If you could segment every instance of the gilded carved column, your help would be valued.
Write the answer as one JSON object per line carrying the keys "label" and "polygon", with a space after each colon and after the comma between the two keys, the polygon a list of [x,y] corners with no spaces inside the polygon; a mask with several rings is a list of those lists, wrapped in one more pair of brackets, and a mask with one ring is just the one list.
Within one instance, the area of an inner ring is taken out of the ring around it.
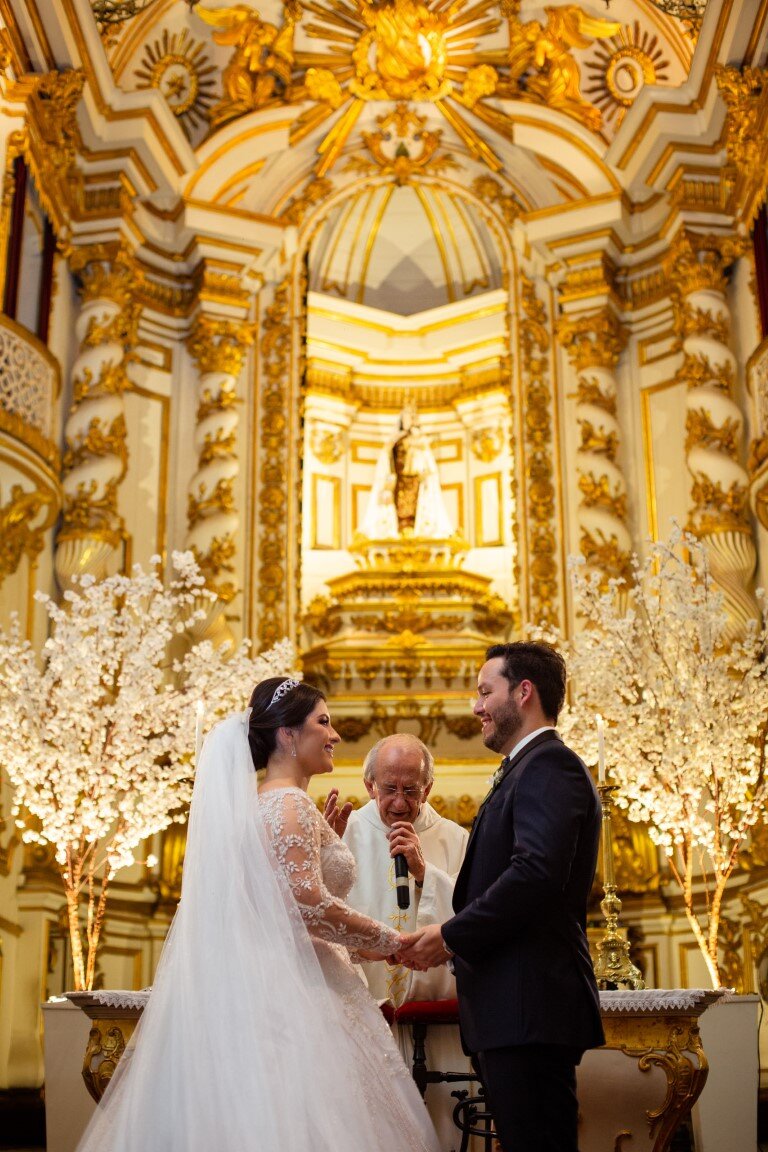
{"label": "gilded carved column", "polygon": [[724,594],[726,606],[738,630],[757,615],[757,605],[750,588],[756,564],[756,551],[748,509],[749,479],[742,457],[743,415],[735,397],[736,359],[729,346],[730,315],[726,299],[726,268],[738,254],[734,241],[719,237],[700,237],[682,230],[674,240],[668,267],[674,279],[677,303],[677,327],[682,338],[683,362],[677,377],[687,385],[686,450],[688,468],[692,476],[692,508],[687,527],[708,544],[713,576]]}
{"label": "gilded carved column", "polygon": [[82,305],[74,326],[80,347],[72,370],[73,402],[65,426],[65,448],[63,460],[63,483],[64,499],[62,524],[56,543],[55,570],[60,587],[67,588],[73,576],[88,573],[99,579],[107,574],[114,552],[121,546],[124,524],[118,510],[118,489],[127,469],[128,454],[123,396],[129,382],[126,370],[136,338],[139,308],[135,300],[137,277],[129,258],[122,251],[112,255],[103,245],[74,250],[69,263],[81,282]]}
{"label": "gilded carved column", "polygon": [[[253,342],[251,327],[243,321],[200,314],[196,320],[188,341],[188,348],[198,367],[199,374],[195,437],[198,466],[189,486],[187,546],[193,551],[204,574],[209,588],[216,593],[221,605],[229,603],[238,591],[234,578],[236,546],[239,519],[235,502],[235,484],[239,469],[237,452],[238,406],[238,383],[247,348]],[[223,624],[219,608],[219,625]]]}
{"label": "gilded carved column", "polygon": [[625,479],[619,462],[620,428],[617,416],[617,390],[616,369],[626,342],[626,333],[614,311],[607,305],[598,310],[572,317],[564,316],[557,325],[560,344],[566,349],[577,376],[576,417],[581,434],[576,463],[581,498],[578,510],[579,547],[589,566],[604,573],[607,578],[628,576],[631,539],[627,521],[627,492]]}

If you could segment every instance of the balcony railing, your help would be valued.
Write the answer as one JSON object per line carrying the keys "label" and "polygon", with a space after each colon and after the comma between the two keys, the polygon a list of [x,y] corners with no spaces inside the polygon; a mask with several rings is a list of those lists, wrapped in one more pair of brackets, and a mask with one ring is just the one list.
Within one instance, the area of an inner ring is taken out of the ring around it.
{"label": "balcony railing", "polygon": [[53,466],[57,466],[59,453],[55,440],[55,405],[60,389],[60,369],[58,363],[46,346],[26,329],[0,313],[0,429],[24,443]]}

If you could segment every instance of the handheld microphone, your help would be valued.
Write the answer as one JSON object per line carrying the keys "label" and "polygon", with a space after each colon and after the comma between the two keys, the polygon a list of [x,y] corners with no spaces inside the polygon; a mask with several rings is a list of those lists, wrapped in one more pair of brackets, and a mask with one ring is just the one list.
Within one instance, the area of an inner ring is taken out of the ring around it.
{"label": "handheld microphone", "polygon": [[394,863],[395,883],[398,909],[405,910],[409,908],[410,904],[410,894],[408,876],[409,874],[407,861],[404,854],[399,853],[394,856]]}

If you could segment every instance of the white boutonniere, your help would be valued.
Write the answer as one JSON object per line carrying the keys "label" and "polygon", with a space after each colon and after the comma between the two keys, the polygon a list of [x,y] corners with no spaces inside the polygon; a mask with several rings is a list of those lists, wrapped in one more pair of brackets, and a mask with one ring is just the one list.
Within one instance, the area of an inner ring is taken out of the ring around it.
{"label": "white boutonniere", "polygon": [[488,779],[489,790],[484,798],[483,803],[491,796],[500,783],[505,771],[507,763],[506,758]]}

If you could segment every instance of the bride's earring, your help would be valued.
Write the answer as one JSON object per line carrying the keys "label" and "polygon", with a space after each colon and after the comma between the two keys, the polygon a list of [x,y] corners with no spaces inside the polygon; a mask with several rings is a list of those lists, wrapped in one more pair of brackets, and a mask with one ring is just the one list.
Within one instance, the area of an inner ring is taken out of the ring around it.
{"label": "bride's earring", "polygon": [[293,758],[296,758],[296,750],[295,741],[293,737],[291,737],[291,754]]}

